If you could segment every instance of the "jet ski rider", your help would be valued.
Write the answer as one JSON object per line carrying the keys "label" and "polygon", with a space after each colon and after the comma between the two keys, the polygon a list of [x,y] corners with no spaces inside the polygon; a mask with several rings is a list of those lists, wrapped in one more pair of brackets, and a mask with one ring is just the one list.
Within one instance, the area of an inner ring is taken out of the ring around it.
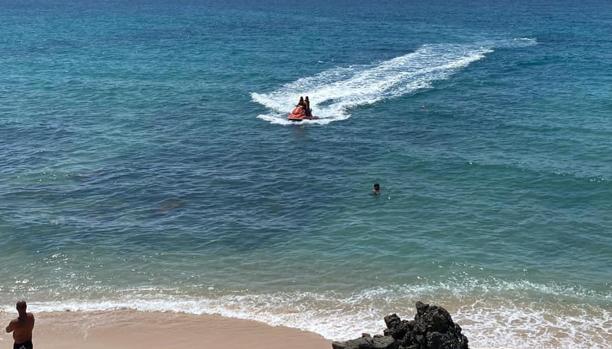
{"label": "jet ski rider", "polygon": [[310,103],[309,98],[310,97],[306,96],[305,100],[301,95],[298,103],[294,109],[292,113],[295,114],[303,114],[307,117],[312,117],[312,111],[310,108]]}

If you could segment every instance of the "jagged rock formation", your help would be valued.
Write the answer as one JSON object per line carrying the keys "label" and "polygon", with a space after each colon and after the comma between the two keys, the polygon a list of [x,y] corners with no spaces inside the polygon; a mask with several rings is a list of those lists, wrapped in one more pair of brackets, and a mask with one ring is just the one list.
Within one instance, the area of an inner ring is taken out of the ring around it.
{"label": "jagged rock formation", "polygon": [[417,302],[416,307],[417,311],[414,320],[402,320],[395,314],[389,315],[384,318],[387,327],[384,331],[384,335],[378,335],[372,336],[365,334],[360,338],[343,342],[332,342],[332,349],[468,349],[468,339],[461,332],[461,327],[454,323],[449,313],[444,308]]}

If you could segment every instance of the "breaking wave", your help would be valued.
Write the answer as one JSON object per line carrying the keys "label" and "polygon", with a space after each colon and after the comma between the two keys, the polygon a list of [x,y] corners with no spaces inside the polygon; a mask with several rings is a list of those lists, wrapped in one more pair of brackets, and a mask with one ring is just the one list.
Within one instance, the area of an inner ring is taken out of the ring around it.
{"label": "breaking wave", "polygon": [[[296,291],[261,293],[246,290],[227,292],[210,287],[200,295],[184,295],[180,289],[164,289],[148,288],[124,290],[112,297],[95,300],[70,300],[39,302],[29,302],[33,311],[105,311],[123,309],[143,311],[169,311],[193,314],[216,314],[229,317],[260,321],[272,325],[281,325],[316,332],[330,339],[340,340],[357,337],[363,332],[380,333],[384,327],[383,316],[395,311],[404,318],[414,317],[414,303],[418,300],[442,305],[449,310],[475,348],[606,348],[612,339],[612,322],[609,291],[598,292],[553,284],[536,284],[525,281],[507,282],[499,280],[482,281],[474,280],[464,280],[445,283],[401,285],[365,289],[348,294],[331,291],[314,292]],[[3,306],[2,311],[13,311],[13,306]]]}

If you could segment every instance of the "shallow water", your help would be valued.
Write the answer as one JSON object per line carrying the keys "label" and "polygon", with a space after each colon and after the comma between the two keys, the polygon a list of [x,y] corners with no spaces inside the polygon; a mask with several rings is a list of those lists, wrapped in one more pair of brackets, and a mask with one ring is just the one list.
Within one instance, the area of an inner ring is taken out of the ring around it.
{"label": "shallow water", "polygon": [[[218,313],[314,330],[330,338],[345,338],[382,328],[381,317],[389,311],[411,316],[415,300],[433,301],[451,309],[475,346],[508,345],[518,348],[602,348],[610,345],[612,300],[612,141],[612,70],[612,9],[608,2],[468,2],[415,4],[410,2],[284,2],[196,1],[80,2],[0,1],[0,257],[0,301],[8,306],[18,297],[25,297],[41,309],[102,309],[128,306],[144,310],[171,309],[197,313]],[[302,93],[310,96],[319,121],[289,126],[283,116]],[[368,195],[374,181],[382,183],[381,197]],[[502,331],[507,323],[515,324],[511,332]]]}

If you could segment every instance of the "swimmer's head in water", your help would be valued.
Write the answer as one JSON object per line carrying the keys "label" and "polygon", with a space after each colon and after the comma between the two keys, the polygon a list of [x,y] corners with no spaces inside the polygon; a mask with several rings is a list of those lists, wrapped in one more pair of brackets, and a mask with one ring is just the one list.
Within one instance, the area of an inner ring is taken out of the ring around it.
{"label": "swimmer's head in water", "polygon": [[374,192],[378,192],[380,191],[380,187],[379,183],[375,183],[373,186],[373,190]]}

